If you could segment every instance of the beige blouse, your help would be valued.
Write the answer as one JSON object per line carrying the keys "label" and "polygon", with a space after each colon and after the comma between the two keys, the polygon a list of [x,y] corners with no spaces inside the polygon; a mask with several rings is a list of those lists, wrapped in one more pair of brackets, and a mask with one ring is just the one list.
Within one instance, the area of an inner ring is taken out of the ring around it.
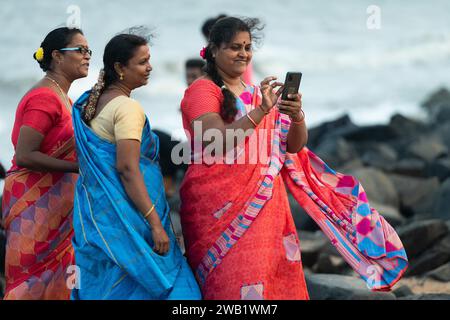
{"label": "beige blouse", "polygon": [[131,139],[141,141],[142,132],[145,122],[145,113],[140,103],[133,99],[125,96],[118,96],[107,103],[97,116],[91,120],[90,125],[92,129],[96,134],[112,143],[116,143],[118,140]]}

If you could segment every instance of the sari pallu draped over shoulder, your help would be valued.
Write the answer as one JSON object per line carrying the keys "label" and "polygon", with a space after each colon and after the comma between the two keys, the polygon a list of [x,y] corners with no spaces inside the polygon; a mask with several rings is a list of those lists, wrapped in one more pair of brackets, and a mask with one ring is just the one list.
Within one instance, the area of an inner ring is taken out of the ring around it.
{"label": "sari pallu draped over shoulder", "polygon": [[[289,117],[280,113],[276,108],[260,122],[254,133],[260,146],[267,145],[267,161],[260,161],[256,164],[190,164],[181,188],[181,217],[188,259],[201,286],[205,299],[308,299],[301,263],[300,245],[289,207],[285,184],[294,197],[319,226],[345,260],[361,277],[371,290],[390,290],[406,270],[408,264],[405,250],[395,231],[375,209],[371,208],[363,188],[354,177],[338,173],[329,168],[321,159],[306,147],[296,154],[286,153],[287,137],[290,124]],[[251,137],[245,140],[243,156],[249,157],[255,142]],[[253,107],[258,105],[259,89],[255,87],[252,101]]]}
{"label": "sari pallu draped over shoulder", "polygon": [[[8,173],[6,178],[2,202],[3,214],[3,225],[7,233],[5,270],[6,274],[6,287],[4,299],[47,300],[65,300],[70,298],[70,290],[67,284],[68,268],[75,263],[71,241],[73,235],[72,222],[74,188],[78,175],[73,173],[61,173],[39,172],[23,169]],[[76,161],[74,137],[72,137],[64,141],[54,138],[58,142],[50,156],[61,160]],[[72,129],[69,121],[65,128],[61,128],[61,133]]]}
{"label": "sari pallu draped over shoulder", "polygon": [[149,196],[155,205],[155,210],[160,216],[161,222],[170,239],[170,251],[162,257],[153,251],[153,242],[150,225],[128,197],[116,168],[116,145],[97,136],[81,119],[81,111],[89,96],[88,90],[78,100],[74,105],[73,118],[75,135],[80,168],[80,176],[76,186],[74,206],[74,234],[73,243],[79,274],[77,285],[72,294],[72,299],[199,299],[201,295],[195,279],[176,242],[175,236],[171,228],[168,204],[165,197],[163,183],[158,162],[159,141],[156,135],[152,132],[147,118],[143,132],[139,164]]}

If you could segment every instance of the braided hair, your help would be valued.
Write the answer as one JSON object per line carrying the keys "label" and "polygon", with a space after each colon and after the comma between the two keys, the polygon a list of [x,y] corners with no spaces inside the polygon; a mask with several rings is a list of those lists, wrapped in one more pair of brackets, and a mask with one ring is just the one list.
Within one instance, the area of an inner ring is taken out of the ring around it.
{"label": "braided hair", "polygon": [[222,78],[217,70],[215,59],[212,54],[212,48],[220,48],[221,45],[230,43],[238,32],[248,32],[252,41],[258,43],[261,38],[260,34],[254,31],[260,31],[264,28],[260,24],[259,19],[253,18],[245,18],[241,19],[234,17],[224,17],[215,22],[210,31],[208,42],[205,52],[206,65],[205,70],[206,73],[217,86],[221,88],[224,99],[221,108],[220,115],[225,122],[231,123],[234,119],[237,113],[236,100],[234,95],[225,85]]}

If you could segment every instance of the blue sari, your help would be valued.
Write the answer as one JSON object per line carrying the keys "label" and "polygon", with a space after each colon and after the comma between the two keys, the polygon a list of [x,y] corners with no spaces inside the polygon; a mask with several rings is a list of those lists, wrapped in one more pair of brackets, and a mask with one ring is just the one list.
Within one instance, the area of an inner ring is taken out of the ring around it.
{"label": "blue sari", "polygon": [[115,166],[116,160],[116,145],[109,142],[96,135],[84,122],[81,117],[82,106],[86,103],[90,92],[86,91],[75,103],[73,110],[73,120],[80,174],[76,187],[74,203],[74,216],[73,220],[74,230],[73,244],[77,269],[75,287],[72,291],[71,299],[178,299],[182,300],[201,299],[201,294],[192,272],[181,252],[172,229],[169,214],[169,207],[165,197],[163,180],[159,165],[159,139],[151,130],[148,118],[142,135],[140,167],[148,193],[160,217],[161,222],[170,240],[170,251],[162,256],[153,251],[153,242],[150,225],[134,205],[125,190]]}

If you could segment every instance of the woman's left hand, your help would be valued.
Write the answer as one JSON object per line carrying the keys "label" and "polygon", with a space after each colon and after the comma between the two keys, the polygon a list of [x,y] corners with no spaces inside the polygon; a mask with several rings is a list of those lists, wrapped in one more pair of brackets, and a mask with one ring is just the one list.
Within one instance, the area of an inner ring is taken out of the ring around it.
{"label": "woman's left hand", "polygon": [[280,113],[286,114],[294,121],[301,121],[302,119],[301,111],[302,107],[302,103],[301,99],[302,95],[301,93],[296,93],[298,94],[290,94],[289,93],[288,98],[293,100],[281,100],[279,104],[278,103],[278,108]]}

